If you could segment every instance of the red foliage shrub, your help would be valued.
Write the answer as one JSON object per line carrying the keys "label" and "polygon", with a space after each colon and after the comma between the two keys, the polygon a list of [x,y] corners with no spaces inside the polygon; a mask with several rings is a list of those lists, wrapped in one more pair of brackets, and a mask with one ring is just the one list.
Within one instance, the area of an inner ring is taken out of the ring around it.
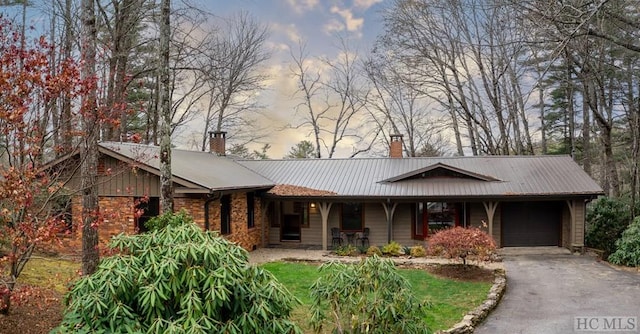
{"label": "red foliage shrub", "polygon": [[493,238],[479,228],[472,227],[468,228],[458,227],[443,230],[438,232],[431,237],[428,242],[429,245],[428,250],[429,255],[444,256],[450,258],[460,258],[465,266],[467,259],[476,260],[489,260],[496,248]]}

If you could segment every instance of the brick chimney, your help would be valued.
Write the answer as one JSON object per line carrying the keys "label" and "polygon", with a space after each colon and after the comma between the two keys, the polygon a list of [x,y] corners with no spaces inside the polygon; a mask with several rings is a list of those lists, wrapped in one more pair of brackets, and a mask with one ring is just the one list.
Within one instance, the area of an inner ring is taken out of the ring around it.
{"label": "brick chimney", "polygon": [[391,134],[390,137],[390,149],[389,154],[390,158],[402,158],[403,156],[403,145],[402,147],[403,142],[402,139],[403,135],[399,134]]}
{"label": "brick chimney", "polygon": [[220,156],[226,156],[226,132],[222,131],[209,131],[209,138],[210,152],[216,154]]}

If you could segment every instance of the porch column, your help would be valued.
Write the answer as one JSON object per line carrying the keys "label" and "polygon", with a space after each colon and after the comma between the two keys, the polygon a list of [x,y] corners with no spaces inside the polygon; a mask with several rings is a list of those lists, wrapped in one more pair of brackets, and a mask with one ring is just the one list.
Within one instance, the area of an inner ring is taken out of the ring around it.
{"label": "porch column", "polygon": [[493,228],[493,224],[495,212],[499,202],[495,201],[497,202],[483,202],[484,207],[487,215],[488,221],[488,229],[489,235],[493,238],[494,233]]}
{"label": "porch column", "polygon": [[322,249],[326,251],[328,247],[327,243],[328,233],[328,219],[330,211],[331,208],[333,203],[331,202],[322,202],[318,203],[318,208],[320,212],[321,216],[322,224]]}
{"label": "porch column", "polygon": [[582,247],[585,242],[576,240],[577,219],[576,214],[575,200],[565,200],[568,207],[570,215],[570,231],[569,229],[570,237],[570,242],[571,252],[576,247]]}
{"label": "porch column", "polygon": [[386,218],[387,222],[387,233],[388,235],[387,242],[390,243],[392,239],[392,224],[393,218],[397,205],[397,203],[392,203],[388,199],[387,202],[382,202],[382,205],[385,211]]}

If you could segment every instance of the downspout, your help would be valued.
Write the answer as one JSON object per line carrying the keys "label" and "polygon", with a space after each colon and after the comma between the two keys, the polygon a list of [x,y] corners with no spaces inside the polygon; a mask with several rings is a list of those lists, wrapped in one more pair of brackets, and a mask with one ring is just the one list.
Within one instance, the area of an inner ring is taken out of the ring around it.
{"label": "downspout", "polygon": [[209,231],[210,230],[209,211],[209,207],[212,202],[216,201],[221,198],[221,193],[217,193],[213,192],[209,194],[208,193],[208,197],[204,204],[204,227],[205,231]]}

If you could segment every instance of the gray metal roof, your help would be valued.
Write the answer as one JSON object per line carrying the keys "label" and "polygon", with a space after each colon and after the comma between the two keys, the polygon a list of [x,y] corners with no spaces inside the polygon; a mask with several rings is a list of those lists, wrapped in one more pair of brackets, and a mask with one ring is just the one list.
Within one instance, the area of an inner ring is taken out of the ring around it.
{"label": "gray metal roof", "polygon": [[[230,159],[207,152],[172,149],[172,173],[176,182],[184,184],[192,183],[194,185],[215,191],[235,189],[260,188],[269,188],[273,186],[273,182]],[[103,142],[99,144],[103,152],[118,158],[123,158],[140,164],[157,173],[160,164],[159,157],[159,147],[139,144],[110,142]]]}
{"label": "gray metal roof", "polygon": [[[494,197],[560,195],[591,196],[604,193],[601,187],[589,176],[568,156],[480,156],[475,157],[400,158],[336,159],[262,160],[239,160],[238,162],[277,184],[285,184],[332,192],[345,197],[376,197],[381,198],[424,197],[438,198],[449,197]],[[471,173],[489,177],[493,179],[435,177],[431,178],[404,178],[403,175],[412,176],[416,171],[427,170],[438,163]]]}

